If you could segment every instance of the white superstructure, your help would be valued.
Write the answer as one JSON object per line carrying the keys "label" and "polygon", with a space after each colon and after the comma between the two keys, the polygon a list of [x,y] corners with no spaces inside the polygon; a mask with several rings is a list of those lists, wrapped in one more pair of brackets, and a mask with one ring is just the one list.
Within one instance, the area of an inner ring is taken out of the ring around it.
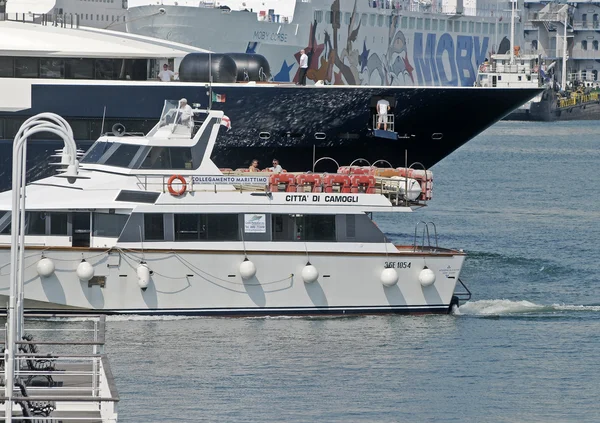
{"label": "white superstructure", "polygon": [[[411,169],[343,168],[335,175],[231,172],[218,169],[210,159],[221,126],[229,125],[223,111],[195,109],[192,118],[181,102],[166,102],[160,122],[147,134],[122,134],[117,127],[97,141],[81,160],[80,175],[88,178],[71,183],[57,176],[31,183],[27,190],[25,229],[25,301],[27,307],[117,313],[216,314],[224,315],[407,312],[447,312],[457,300],[454,291],[465,256],[464,252],[439,248],[433,225],[418,233],[412,246],[395,246],[368,217],[371,212],[407,213],[431,198],[431,172]],[[11,192],[0,193],[0,296],[7,295],[8,284]]]}
{"label": "white superstructure", "polygon": [[556,60],[560,63],[555,67],[552,77],[562,90],[574,88],[582,83],[585,87],[598,87],[598,78],[600,53],[599,49],[600,37],[598,31],[600,27],[600,5],[595,1],[545,2],[525,0],[524,48],[539,55],[549,63]]}
{"label": "white superstructure", "polygon": [[[79,25],[121,30],[125,19],[129,32],[175,41],[222,53],[242,52],[263,54],[269,62],[275,82],[289,82],[297,79],[299,51],[304,48],[309,56],[308,80],[314,82],[321,80],[333,84],[366,85],[418,85],[473,86],[478,66],[492,54],[506,52],[510,45],[509,11],[511,2],[486,0],[464,2],[459,0],[431,1],[352,0],[344,1],[325,0],[247,1],[224,1],[136,2],[130,7],[127,1],[90,2],[81,0],[45,0],[42,7],[31,7],[22,0],[9,0],[6,13],[22,13],[25,18],[31,8],[36,13],[49,13],[63,21],[75,22]],[[522,34],[521,24],[517,23],[516,34]]]}
{"label": "white superstructure", "polygon": [[[297,81],[300,51],[304,48],[309,56],[308,80],[315,82],[320,80],[333,84],[368,85],[418,85],[473,86],[478,66],[493,53],[505,53],[510,45],[509,2],[484,1],[464,3],[460,1],[370,1],[290,0],[282,3],[289,10],[289,5],[294,5],[293,13],[280,11],[280,6],[270,9],[265,6],[251,11],[229,10],[218,7],[216,3],[201,3],[197,6],[149,5],[128,8],[127,31],[199,46],[218,52],[254,52],[264,55],[270,63],[275,81]],[[516,33],[521,33],[518,22]]]}

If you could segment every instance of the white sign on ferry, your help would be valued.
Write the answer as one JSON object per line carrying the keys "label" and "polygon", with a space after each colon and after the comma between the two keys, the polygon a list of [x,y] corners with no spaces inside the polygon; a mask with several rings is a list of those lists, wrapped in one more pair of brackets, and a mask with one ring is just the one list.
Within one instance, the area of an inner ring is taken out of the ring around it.
{"label": "white sign on ferry", "polygon": [[266,214],[244,214],[244,233],[266,233]]}
{"label": "white sign on ferry", "polygon": [[208,175],[204,176],[193,176],[192,180],[194,184],[224,185],[228,184],[239,185],[267,185],[269,180],[268,176],[238,176],[216,175]]}

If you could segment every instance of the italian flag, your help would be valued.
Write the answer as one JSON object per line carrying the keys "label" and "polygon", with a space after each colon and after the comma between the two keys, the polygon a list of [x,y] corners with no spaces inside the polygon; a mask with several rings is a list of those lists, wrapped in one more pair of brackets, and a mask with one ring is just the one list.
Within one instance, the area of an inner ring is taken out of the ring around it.
{"label": "italian flag", "polygon": [[226,100],[226,95],[224,94],[217,94],[213,92],[212,95],[212,101],[218,103],[227,101]]}

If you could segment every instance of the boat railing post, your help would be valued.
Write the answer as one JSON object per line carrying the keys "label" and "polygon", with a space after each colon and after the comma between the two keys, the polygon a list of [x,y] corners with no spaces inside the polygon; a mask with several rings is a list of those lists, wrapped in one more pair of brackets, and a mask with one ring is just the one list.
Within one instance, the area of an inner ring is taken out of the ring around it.
{"label": "boat railing post", "polygon": [[96,319],[94,322],[93,341],[94,339],[92,364],[93,368],[92,373],[92,396],[98,396],[98,376],[99,378],[98,371],[98,356],[97,358],[98,352],[98,322]]}

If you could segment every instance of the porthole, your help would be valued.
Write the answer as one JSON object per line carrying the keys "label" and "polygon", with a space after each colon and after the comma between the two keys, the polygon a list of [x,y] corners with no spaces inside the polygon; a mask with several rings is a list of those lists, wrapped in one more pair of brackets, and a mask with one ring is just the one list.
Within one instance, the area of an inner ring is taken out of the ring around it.
{"label": "porthole", "polygon": [[315,139],[320,140],[322,140],[326,138],[326,134],[322,132],[318,132],[314,134]]}
{"label": "porthole", "polygon": [[270,133],[268,132],[260,132],[259,137],[264,140],[266,140],[270,139]]}
{"label": "porthole", "polygon": [[441,133],[433,133],[431,137],[434,140],[441,140],[443,138],[443,134]]}

